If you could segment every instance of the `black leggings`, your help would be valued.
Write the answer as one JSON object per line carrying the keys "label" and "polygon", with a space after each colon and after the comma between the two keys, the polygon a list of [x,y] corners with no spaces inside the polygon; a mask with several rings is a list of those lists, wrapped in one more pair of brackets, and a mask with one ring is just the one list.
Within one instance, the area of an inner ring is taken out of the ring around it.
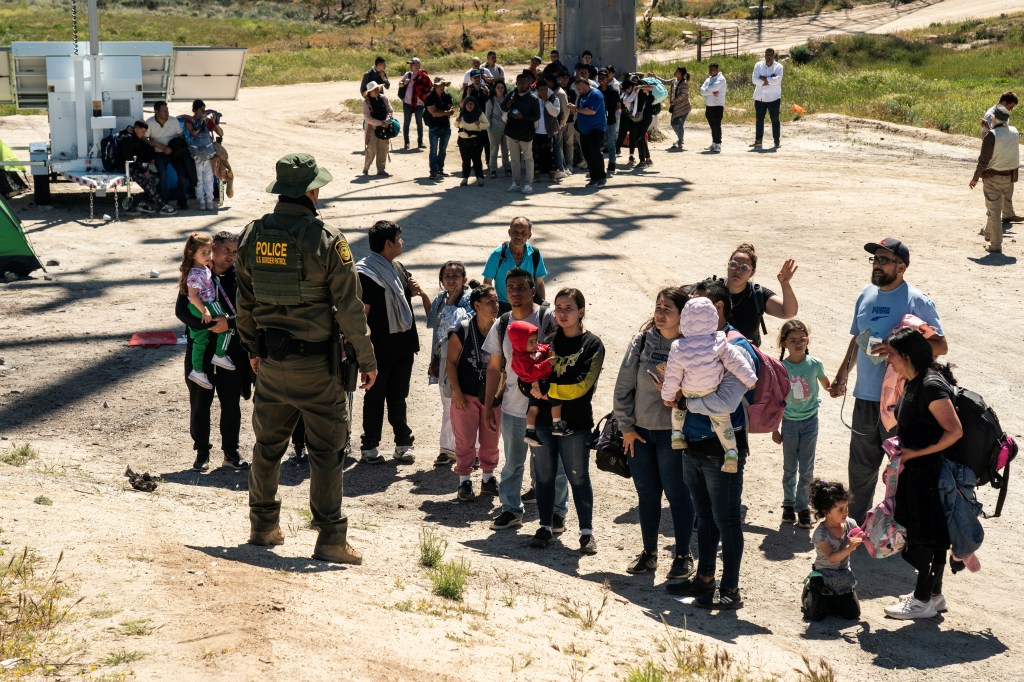
{"label": "black leggings", "polygon": [[482,139],[487,139],[476,135],[466,138],[459,137],[457,142],[461,157],[463,178],[469,178],[472,170],[476,178],[483,178],[483,167],[482,156],[483,150]]}
{"label": "black leggings", "polygon": [[919,572],[913,596],[920,601],[928,603],[933,595],[941,594],[943,576],[946,560],[946,548],[939,549],[930,545],[920,545],[908,543],[902,552],[902,558]]}
{"label": "black leggings", "polygon": [[860,615],[860,607],[858,598],[855,590],[847,594],[839,595],[823,593],[823,583],[820,577],[811,578],[810,584],[805,586],[802,597],[802,610],[808,620],[819,621],[829,615],[835,615],[841,618],[852,620],[858,619]]}
{"label": "black leggings", "polygon": [[647,137],[647,133],[650,127],[653,117],[645,115],[639,122],[634,122],[632,128],[630,135],[630,145],[631,155],[634,145],[638,148],[640,161],[651,160]]}
{"label": "black leggings", "polygon": [[713,143],[717,144],[721,144],[722,140],[722,123],[724,115],[724,106],[706,106],[705,111],[705,115],[711,130]]}

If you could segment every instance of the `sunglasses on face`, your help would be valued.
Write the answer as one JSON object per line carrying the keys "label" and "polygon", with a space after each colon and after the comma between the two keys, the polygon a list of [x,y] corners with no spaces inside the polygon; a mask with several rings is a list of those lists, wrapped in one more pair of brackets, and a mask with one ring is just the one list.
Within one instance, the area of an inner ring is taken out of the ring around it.
{"label": "sunglasses on face", "polygon": [[746,264],[742,264],[734,260],[730,260],[728,264],[729,269],[737,270],[744,273],[752,271],[752,267]]}
{"label": "sunglasses on face", "polygon": [[889,258],[882,256],[868,256],[868,262],[872,264],[876,264],[882,266],[884,266],[900,262],[896,259]]}

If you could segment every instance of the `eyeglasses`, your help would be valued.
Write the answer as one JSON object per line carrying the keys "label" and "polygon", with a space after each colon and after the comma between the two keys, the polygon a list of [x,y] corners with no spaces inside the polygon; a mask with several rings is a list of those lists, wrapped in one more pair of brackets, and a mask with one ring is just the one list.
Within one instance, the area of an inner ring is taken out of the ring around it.
{"label": "eyeglasses", "polygon": [[899,263],[900,261],[896,259],[889,258],[882,256],[868,256],[868,262],[872,264],[876,264],[881,266],[885,266],[890,264]]}
{"label": "eyeglasses", "polygon": [[728,265],[729,269],[739,270],[739,271],[744,273],[752,271],[752,267],[746,264],[742,264],[734,260],[729,260]]}

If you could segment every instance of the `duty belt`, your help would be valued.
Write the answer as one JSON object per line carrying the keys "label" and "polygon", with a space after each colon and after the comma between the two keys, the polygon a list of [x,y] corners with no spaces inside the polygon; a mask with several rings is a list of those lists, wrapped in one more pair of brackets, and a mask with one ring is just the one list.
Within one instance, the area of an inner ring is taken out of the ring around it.
{"label": "duty belt", "polygon": [[308,356],[326,356],[330,348],[330,340],[314,341],[307,341],[299,339],[290,339],[287,345],[287,355]]}

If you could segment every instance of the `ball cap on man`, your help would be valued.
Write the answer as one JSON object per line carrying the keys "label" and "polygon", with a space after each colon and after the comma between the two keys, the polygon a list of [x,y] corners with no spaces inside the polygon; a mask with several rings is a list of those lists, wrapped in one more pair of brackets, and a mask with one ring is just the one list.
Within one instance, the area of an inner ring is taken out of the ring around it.
{"label": "ball cap on man", "polygon": [[415,63],[416,64],[421,64],[421,60],[417,57],[414,57],[409,60],[408,60],[407,64],[411,65]]}
{"label": "ball cap on man", "polygon": [[883,238],[880,242],[864,244],[864,248],[868,253],[875,254],[877,250],[882,249],[890,251],[907,266],[909,266],[910,256],[909,248],[899,240],[894,238]]}
{"label": "ball cap on man", "polygon": [[997,105],[993,113],[994,117],[998,120],[1005,122],[1009,120],[1010,116],[1010,112],[1005,106],[1001,105]]}
{"label": "ball cap on man", "polygon": [[313,190],[322,187],[334,179],[332,175],[326,168],[320,168],[312,155],[304,153],[292,153],[281,158],[276,164],[276,180],[267,187],[266,192],[291,197],[300,197]]}

